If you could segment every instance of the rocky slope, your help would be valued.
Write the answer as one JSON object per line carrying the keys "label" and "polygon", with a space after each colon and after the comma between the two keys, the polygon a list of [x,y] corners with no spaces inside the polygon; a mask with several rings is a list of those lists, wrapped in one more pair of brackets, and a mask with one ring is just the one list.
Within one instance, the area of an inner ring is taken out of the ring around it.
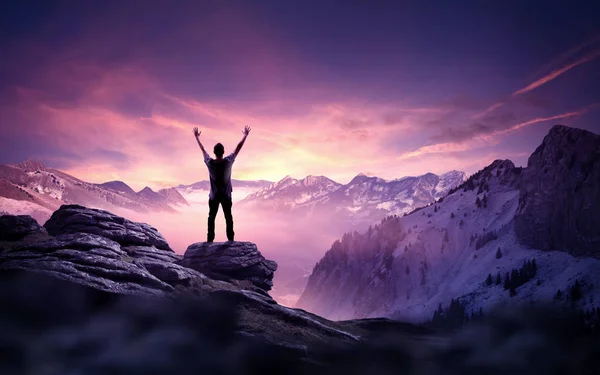
{"label": "rocky slope", "polygon": [[[131,222],[105,211],[72,205],[60,207],[44,227],[28,216],[0,216],[0,315],[0,374],[138,374],[161,373],[194,374],[202,373],[235,374],[380,374],[473,374],[478,373],[515,374],[549,373],[558,368],[569,374],[596,373],[600,367],[596,355],[598,343],[583,333],[578,318],[560,314],[549,310],[503,313],[472,325],[455,335],[433,331],[429,328],[383,319],[332,322],[302,310],[283,307],[274,302],[265,291],[277,265],[264,259],[253,244],[235,242],[191,245],[184,256],[175,255],[159,233],[147,224]],[[383,225],[394,227],[393,219]]]}
{"label": "rocky slope", "polygon": [[267,292],[271,287],[273,275],[277,267],[275,262],[264,259],[254,244],[243,242],[211,243],[192,244],[183,256],[175,254],[161,235],[151,225],[133,222],[105,211],[76,205],[60,206],[42,228],[30,216],[0,216],[0,278],[40,275],[83,287],[110,296],[154,297],[171,299],[180,296],[192,296],[224,300],[239,306],[240,332],[251,336],[258,335],[269,343],[289,348],[305,356],[308,344],[330,340],[339,343],[356,342],[360,339],[356,329],[345,329],[341,326],[300,310],[290,309],[277,305]]}
{"label": "rocky slope", "polygon": [[565,249],[575,256],[589,256],[600,257],[600,136],[587,131],[555,125],[544,139],[542,143],[529,158],[521,186],[519,204],[515,217],[515,230],[520,241],[531,247],[544,250],[556,250]]}
{"label": "rocky slope", "polygon": [[[527,168],[515,168],[512,162],[498,160],[471,177],[458,189],[454,189],[441,200],[407,215],[388,219],[362,233],[349,233],[336,242],[314,269],[304,292],[296,306],[332,319],[344,319],[361,317],[390,316],[417,321],[429,320],[440,303],[446,307],[452,298],[460,297],[469,311],[488,310],[499,303],[520,304],[526,301],[552,301],[559,289],[564,295],[578,280],[585,296],[576,303],[583,308],[595,308],[594,300],[600,297],[600,290],[593,285],[600,285],[600,260],[575,255],[590,255],[585,246],[597,239],[600,227],[589,227],[587,212],[600,212],[597,196],[600,180],[588,180],[593,172],[594,147],[584,145],[596,144],[596,136],[580,130],[557,126],[552,129],[542,145],[532,156]],[[522,267],[525,262],[535,260],[538,267],[534,277],[522,278],[514,292],[504,289],[504,280]],[[540,156],[561,154],[569,155],[571,168],[567,170],[560,163],[552,170],[553,157]],[[577,207],[586,201],[587,206],[583,212],[566,208],[573,204]],[[557,236],[567,241],[544,245]],[[578,181],[587,183],[586,189],[574,189]],[[489,286],[485,281],[489,274],[494,281]],[[558,219],[565,227],[554,228]],[[580,155],[574,149],[591,151]]]}

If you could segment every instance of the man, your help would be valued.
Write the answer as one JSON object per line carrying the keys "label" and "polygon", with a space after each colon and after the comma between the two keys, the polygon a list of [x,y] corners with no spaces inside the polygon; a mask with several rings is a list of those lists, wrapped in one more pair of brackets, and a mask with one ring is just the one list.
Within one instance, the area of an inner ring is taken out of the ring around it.
{"label": "man", "polygon": [[251,128],[247,125],[243,131],[243,137],[232,154],[224,157],[224,147],[221,143],[217,143],[214,148],[215,159],[211,158],[204,148],[199,138],[201,133],[196,126],[193,130],[193,132],[198,144],[204,155],[204,161],[208,168],[210,179],[209,209],[207,242],[213,242],[215,235],[215,220],[218,210],[220,204],[223,210],[226,222],[226,233],[229,241],[234,241],[234,234],[232,214],[231,210],[232,206],[232,194],[231,176],[232,166],[238,154],[243,146]]}

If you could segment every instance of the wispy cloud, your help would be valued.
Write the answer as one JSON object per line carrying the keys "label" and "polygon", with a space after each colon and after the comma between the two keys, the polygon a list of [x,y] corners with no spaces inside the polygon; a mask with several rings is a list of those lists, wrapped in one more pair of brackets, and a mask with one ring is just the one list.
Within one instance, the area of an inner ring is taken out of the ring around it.
{"label": "wispy cloud", "polygon": [[600,55],[600,50],[596,50],[580,59],[561,68],[557,69],[541,78],[533,82],[527,86],[521,89],[514,92],[513,95],[514,96],[520,95],[533,90],[555,79],[561,75],[574,68],[578,66],[594,59]]}
{"label": "wispy cloud", "polygon": [[498,102],[496,103],[495,103],[490,106],[483,111],[476,114],[471,117],[474,119],[479,119],[488,115],[488,114],[501,107],[504,105],[504,102]]}
{"label": "wispy cloud", "polygon": [[442,142],[436,143],[420,147],[401,154],[397,159],[402,160],[423,156],[429,154],[438,154],[467,151],[479,148],[498,144],[501,140],[502,136],[516,131],[530,125],[549,121],[569,118],[582,115],[594,108],[600,106],[600,103],[595,103],[579,110],[567,112],[553,116],[543,117],[538,117],[524,121],[518,123],[506,128],[498,129],[480,124],[476,124],[459,130],[453,130],[450,135],[460,141]]}

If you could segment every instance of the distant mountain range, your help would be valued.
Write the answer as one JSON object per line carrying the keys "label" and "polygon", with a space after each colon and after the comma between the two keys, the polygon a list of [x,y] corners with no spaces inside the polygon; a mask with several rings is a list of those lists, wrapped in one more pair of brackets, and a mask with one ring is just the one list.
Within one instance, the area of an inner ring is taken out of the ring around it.
{"label": "distant mountain range", "polygon": [[457,188],[451,190],[434,204],[429,204],[404,216],[386,218],[375,226],[365,227],[359,232],[348,233],[333,243],[332,247],[315,266],[305,289],[296,306],[331,319],[348,319],[384,316],[421,322],[432,318],[435,310],[441,317],[453,299],[458,299],[468,313],[489,310],[498,303],[528,303],[551,302],[578,307],[584,310],[595,309],[595,303],[600,297],[600,157],[600,136],[587,131],[557,125],[552,128],[541,144],[530,157],[526,168],[517,167],[509,160],[497,160],[472,176]]}
{"label": "distant mountain range", "polygon": [[52,211],[64,204],[81,204],[86,206],[110,210],[117,208],[123,208],[137,212],[176,212],[175,206],[189,204],[175,188],[163,189],[156,192],[147,187],[137,193],[122,181],[113,181],[102,184],[89,183],[58,170],[44,166],[40,161],[29,160],[18,164],[10,165],[0,165],[0,211],[9,213],[30,214],[39,221],[44,222],[48,219]]}
{"label": "distant mountain range", "polygon": [[438,176],[432,173],[414,177],[405,177],[389,181],[376,177],[370,177],[360,173],[347,184],[343,185],[323,176],[308,176],[303,179],[297,179],[287,176],[280,181],[265,187],[246,197],[240,204],[255,207],[294,212],[337,214],[339,218],[346,217],[355,220],[378,220],[387,215],[394,214],[403,214],[416,208],[433,202],[447,194],[450,189],[464,182],[465,172],[451,171]]}

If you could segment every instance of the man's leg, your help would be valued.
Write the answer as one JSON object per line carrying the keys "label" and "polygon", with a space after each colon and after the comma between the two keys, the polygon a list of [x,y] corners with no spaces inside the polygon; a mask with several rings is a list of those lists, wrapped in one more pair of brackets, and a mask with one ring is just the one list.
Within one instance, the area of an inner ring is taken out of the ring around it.
{"label": "man's leg", "polygon": [[234,241],[234,234],[232,212],[232,200],[227,198],[224,198],[221,202],[226,222],[226,229],[227,237],[229,241]]}
{"label": "man's leg", "polygon": [[215,219],[218,211],[219,205],[219,201],[217,200],[209,200],[209,210],[208,223],[207,242],[213,242],[215,237]]}

